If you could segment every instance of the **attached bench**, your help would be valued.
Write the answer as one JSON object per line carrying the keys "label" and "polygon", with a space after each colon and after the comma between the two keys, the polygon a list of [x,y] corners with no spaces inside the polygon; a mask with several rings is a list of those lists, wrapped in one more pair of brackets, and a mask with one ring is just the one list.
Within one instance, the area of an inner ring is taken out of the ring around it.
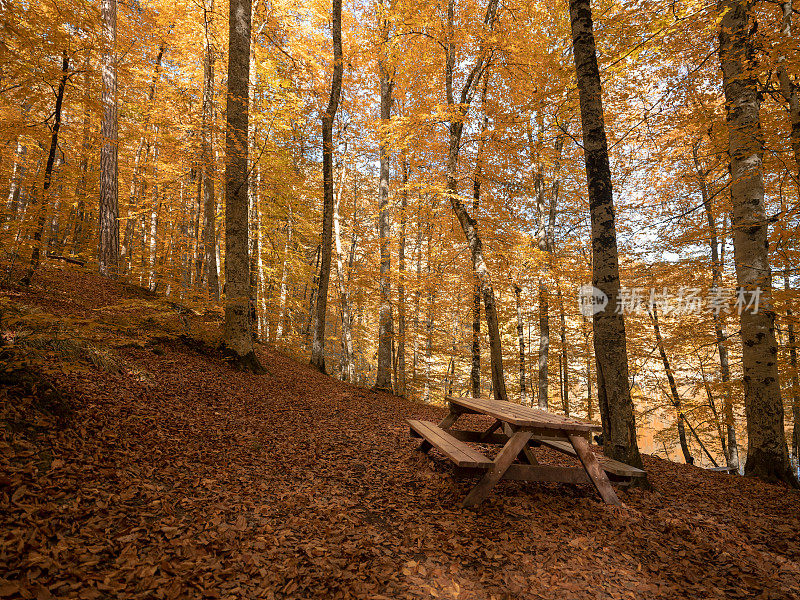
{"label": "attached bench", "polygon": [[408,419],[407,422],[411,429],[411,435],[425,439],[420,450],[426,452],[433,446],[441,452],[458,467],[488,469],[493,465],[492,461],[478,451],[452,436],[434,423],[426,421]]}
{"label": "attached bench", "polygon": [[[645,477],[647,473],[640,469],[602,455],[598,455],[597,460],[604,471],[620,479],[627,479]],[[532,440],[562,453],[575,457],[577,457],[577,453],[569,442],[537,438],[535,436]]]}

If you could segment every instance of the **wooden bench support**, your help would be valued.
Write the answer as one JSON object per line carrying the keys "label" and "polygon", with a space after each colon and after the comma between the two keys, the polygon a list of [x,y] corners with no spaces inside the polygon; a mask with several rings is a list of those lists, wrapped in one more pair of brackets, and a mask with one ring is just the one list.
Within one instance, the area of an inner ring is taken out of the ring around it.
{"label": "wooden bench support", "polygon": [[481,479],[471,490],[463,502],[463,507],[469,507],[476,506],[484,499],[503,476],[514,461],[526,445],[532,435],[530,431],[516,431],[506,445],[500,451],[491,466]]}
{"label": "wooden bench support", "polygon": [[[646,476],[646,472],[642,470],[604,456],[598,456],[597,459],[603,470],[621,480]],[[570,456],[577,457],[577,454],[572,444],[566,441],[541,438],[537,436],[533,441],[538,441],[542,444],[557,451]]]}
{"label": "wooden bench support", "polygon": [[579,436],[569,435],[569,439],[572,444],[579,459],[583,465],[589,477],[600,495],[605,502],[613,505],[622,506],[609,480],[587,442],[583,437]]}

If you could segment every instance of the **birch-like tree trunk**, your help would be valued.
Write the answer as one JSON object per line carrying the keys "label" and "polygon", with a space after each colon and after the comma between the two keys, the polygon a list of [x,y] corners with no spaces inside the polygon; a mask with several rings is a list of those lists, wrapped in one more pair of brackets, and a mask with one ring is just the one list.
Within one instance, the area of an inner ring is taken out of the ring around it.
{"label": "birch-like tree trunk", "polygon": [[334,230],[334,243],[336,254],[336,270],[341,312],[341,343],[343,352],[342,365],[342,380],[355,383],[355,366],[353,352],[353,344],[351,326],[352,322],[349,292],[346,284],[343,263],[343,248],[341,239],[340,210],[342,192],[345,180],[345,166],[342,165],[339,176],[339,182],[335,194],[333,222]]}
{"label": "birch-like tree trunk", "polygon": [[323,216],[321,244],[321,261],[318,280],[318,291],[312,326],[312,342],[311,365],[325,373],[325,336],[327,299],[330,276],[334,195],[333,168],[333,126],[340,99],[343,72],[342,49],[342,0],[332,0],[333,68],[331,90],[328,106],[322,116],[323,194]]}
{"label": "birch-like tree trunk", "polygon": [[408,199],[408,174],[409,168],[407,158],[404,154],[401,163],[403,188],[401,192],[400,225],[398,255],[398,330],[396,392],[397,396],[406,397],[407,393],[406,386],[406,324],[405,285],[406,263],[405,257]]}
{"label": "birch-like tree trunk", "polygon": [[117,81],[116,60],[116,42],[117,0],[101,0],[101,11],[103,46],[101,61],[101,70],[103,85],[102,99],[103,115],[101,130],[102,143],[100,157],[99,245],[99,270],[102,275],[113,278],[117,278],[119,271],[118,143]]}
{"label": "birch-like tree trunk", "polygon": [[287,281],[288,279],[289,255],[292,244],[293,227],[292,222],[292,208],[289,204],[286,227],[286,240],[284,248],[284,255],[281,270],[281,277],[279,289],[279,307],[277,325],[275,329],[277,338],[280,339],[284,336],[288,329],[287,307],[288,287]]}
{"label": "birch-like tree trunk", "polygon": [[231,0],[229,18],[229,50],[228,71],[226,148],[225,275],[225,303],[224,344],[236,367],[257,372],[264,372],[253,350],[252,325],[249,308],[250,292],[248,230],[248,128],[251,10],[251,0]]}
{"label": "birch-like tree trunk", "polygon": [[[792,432],[791,456],[795,475],[800,465],[800,383],[798,380],[798,369],[796,339],[794,325],[793,311],[790,304],[786,308],[788,345],[790,357],[791,399],[791,404],[793,425]],[[787,267],[784,277],[784,287],[787,292],[790,289],[789,282],[789,270]],[[790,300],[791,296],[787,293],[787,302],[791,302]]]}
{"label": "birch-like tree trunk", "polygon": [[[604,453],[609,457],[639,468],[643,466],[637,443],[636,429],[629,383],[625,327],[622,314],[617,312],[620,288],[619,268],[611,177],[602,101],[602,91],[593,30],[590,0],[569,0],[574,59],[578,86],[591,221],[593,285],[608,296],[608,306],[593,316],[594,345],[597,370],[598,395],[604,434]],[[636,480],[636,485],[649,486],[645,477]]]}
{"label": "birch-like tree trunk", "polygon": [[[378,64],[380,83],[380,112],[381,124],[380,149],[379,214],[378,221],[380,253],[380,299],[376,381],[373,389],[393,392],[391,361],[392,337],[391,333],[392,327],[391,286],[390,279],[391,261],[389,247],[390,224],[389,219],[389,183],[390,173],[388,139],[388,132],[384,129],[388,126],[391,115],[393,80],[387,69],[385,57],[379,57]],[[381,19],[382,33],[384,48],[388,43],[388,25],[382,15]]]}
{"label": "birch-like tree trunk", "polygon": [[769,260],[768,225],[765,215],[763,169],[763,141],[759,114],[760,100],[754,70],[755,49],[751,38],[754,25],[753,0],[720,0],[717,5],[720,17],[719,50],[728,123],[731,188],[733,210],[734,254],[739,292],[752,300],[754,294],[760,294],[758,310],[748,307],[740,313],[743,378],[748,437],[748,447],[745,474],[773,481],[782,481],[797,486],[798,482],[791,470],[784,430],[784,412],[780,389],[771,287],[772,279]]}
{"label": "birch-like tree trunk", "polygon": [[4,226],[4,230],[8,230],[12,221],[17,221],[20,203],[20,193],[23,179],[25,172],[25,161],[27,153],[27,147],[23,142],[22,137],[18,135],[16,148],[9,185],[6,213],[4,217],[5,222]]}
{"label": "birch-like tree trunk", "polygon": [[[727,465],[738,470],[739,466],[739,455],[733,410],[733,401],[731,391],[731,378],[723,317],[718,310],[714,310],[712,314],[714,323],[716,343],[720,361],[720,372],[723,389],[723,415],[727,435],[726,452],[725,456]],[[698,152],[699,143],[692,146],[693,159],[707,219],[711,257],[712,277],[712,289],[721,290],[722,282],[723,266],[720,256],[716,223],[712,208],[711,196],[708,189],[707,180],[707,172],[702,168]]]}

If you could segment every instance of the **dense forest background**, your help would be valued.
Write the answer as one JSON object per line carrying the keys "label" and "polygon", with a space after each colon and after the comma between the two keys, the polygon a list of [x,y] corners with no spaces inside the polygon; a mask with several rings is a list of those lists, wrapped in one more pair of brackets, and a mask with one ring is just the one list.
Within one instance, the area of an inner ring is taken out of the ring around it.
{"label": "dense forest background", "polygon": [[[254,336],[295,357],[310,358],[318,298],[323,214],[323,122],[337,65],[341,67],[341,93],[332,123],[332,265],[324,334],[324,363],[328,374],[436,404],[447,394],[494,393],[487,329],[475,322],[482,309],[472,258],[448,194],[454,190],[476,224],[494,291],[508,397],[562,413],[600,420],[591,319],[578,306],[579,289],[592,281],[591,222],[567,2],[382,1],[341,4],[342,59],[334,60],[329,1],[253,0],[249,58],[248,194],[250,311]],[[0,250],[6,283],[29,282],[42,255],[78,262],[165,295],[189,310],[213,310],[226,301],[226,113],[229,7],[224,1],[131,2],[70,0],[0,3]],[[614,192],[621,282],[629,301],[625,311],[630,389],[644,451],[705,463],[731,463],[731,440],[747,455],[740,327],[734,260],[728,124],[719,55],[720,7],[713,2],[597,1],[592,6]],[[766,309],[774,311],[786,438],[797,466],[800,411],[792,306],[797,296],[800,129],[798,11],[791,2],[746,3],[753,26],[748,32],[750,63],[760,102],[765,210],[774,289]],[[103,236],[117,224],[117,256],[105,261]],[[116,213],[102,208],[113,186]],[[458,161],[451,161],[455,128]],[[656,311],[646,301],[655,290]]]}

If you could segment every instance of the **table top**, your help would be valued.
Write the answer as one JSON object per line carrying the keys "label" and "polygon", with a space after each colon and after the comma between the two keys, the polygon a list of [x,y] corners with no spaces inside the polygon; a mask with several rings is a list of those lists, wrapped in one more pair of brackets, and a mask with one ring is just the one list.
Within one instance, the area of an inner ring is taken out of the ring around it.
{"label": "table top", "polygon": [[551,429],[566,432],[584,433],[603,430],[601,425],[553,414],[546,411],[504,401],[499,401],[480,398],[461,398],[449,397],[448,401],[453,405],[475,412],[487,415],[521,428]]}

